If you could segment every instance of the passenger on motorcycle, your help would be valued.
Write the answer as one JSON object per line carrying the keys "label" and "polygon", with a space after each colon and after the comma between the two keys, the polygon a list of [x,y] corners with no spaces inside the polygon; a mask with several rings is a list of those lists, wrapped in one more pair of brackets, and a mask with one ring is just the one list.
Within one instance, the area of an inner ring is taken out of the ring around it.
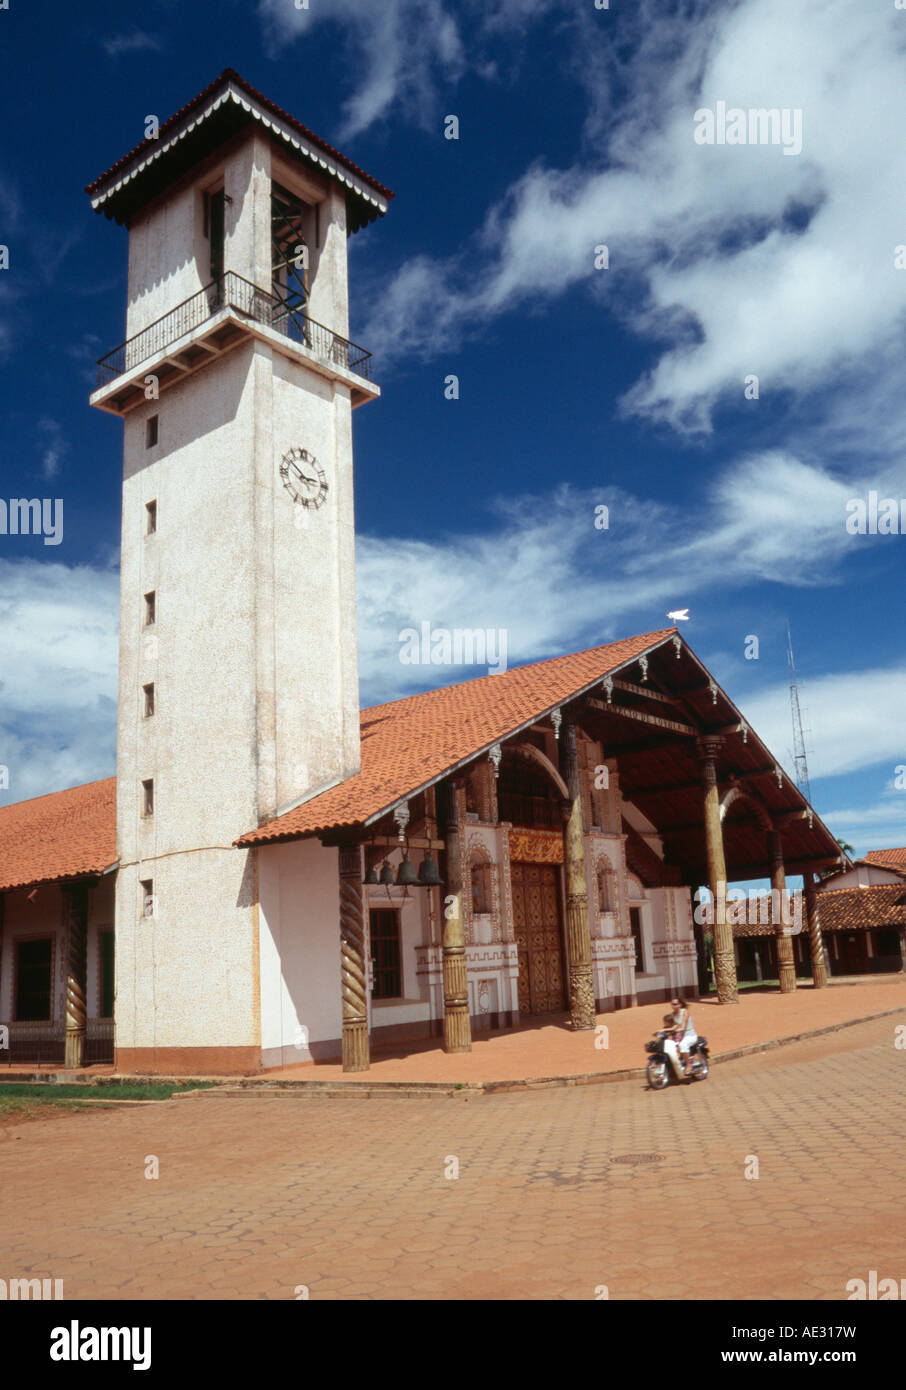
{"label": "passenger on motorcycle", "polygon": [[675,998],[670,1002],[674,1013],[665,1017],[665,1022],[671,1020],[673,1028],[672,1036],[664,1039],[664,1050],[673,1066],[677,1076],[688,1076],[690,1072],[690,1051],[697,1039],[697,1034],[689,1011],[681,999]]}

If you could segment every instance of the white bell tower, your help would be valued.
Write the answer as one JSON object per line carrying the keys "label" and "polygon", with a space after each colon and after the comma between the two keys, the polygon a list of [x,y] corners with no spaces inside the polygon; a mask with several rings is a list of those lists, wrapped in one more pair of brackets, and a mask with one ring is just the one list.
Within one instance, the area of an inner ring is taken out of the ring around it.
{"label": "white bell tower", "polygon": [[378,396],[368,354],[348,341],[346,237],[386,211],[391,193],[229,71],[87,189],[94,207],[130,229],[126,343],[102,360],[92,404],[124,418],[117,803],[117,1063],[127,1070],[252,1070],[260,1064],[256,851],[233,848],[239,835],[359,769],[359,727],[355,610],[352,409]]}

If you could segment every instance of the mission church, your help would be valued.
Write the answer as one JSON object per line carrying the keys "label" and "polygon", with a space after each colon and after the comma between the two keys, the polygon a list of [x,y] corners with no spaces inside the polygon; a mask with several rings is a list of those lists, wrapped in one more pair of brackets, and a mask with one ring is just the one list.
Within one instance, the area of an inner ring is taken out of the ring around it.
{"label": "mission church", "polygon": [[467,1051],[476,1033],[558,1014],[574,1029],[593,1029],[597,1014],[697,989],[706,945],[690,897],[703,884],[717,894],[712,946],[720,1001],[736,1000],[736,955],[719,890],[729,881],[804,874],[808,922],[798,937],[776,928],[781,989],[795,990],[797,966],[825,969],[813,875],[848,863],[829,830],[676,629],[662,629],[360,710],[358,696],[351,412],[380,398],[368,352],[348,339],[347,239],[387,212],[393,193],[229,70],[87,188],[94,209],[128,228],[126,342],[101,359],[92,405],[124,421],[117,776],[0,810],[0,1012],[14,1058],[79,1066],[104,1060],[131,1074],[236,1074],[341,1056],[346,1070],[366,1070],[372,1049],[435,1037],[447,1051]]}

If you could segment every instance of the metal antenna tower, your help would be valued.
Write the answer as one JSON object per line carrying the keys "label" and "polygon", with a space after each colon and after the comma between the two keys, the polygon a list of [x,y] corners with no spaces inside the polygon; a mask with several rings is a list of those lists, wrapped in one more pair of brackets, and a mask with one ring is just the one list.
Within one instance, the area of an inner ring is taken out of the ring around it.
{"label": "metal antenna tower", "polygon": [[789,621],[787,625],[788,647],[788,662],[790,673],[790,697],[794,744],[793,753],[797,784],[804,793],[807,800],[811,802],[810,785],[804,731],[800,704],[798,680],[795,665]]}

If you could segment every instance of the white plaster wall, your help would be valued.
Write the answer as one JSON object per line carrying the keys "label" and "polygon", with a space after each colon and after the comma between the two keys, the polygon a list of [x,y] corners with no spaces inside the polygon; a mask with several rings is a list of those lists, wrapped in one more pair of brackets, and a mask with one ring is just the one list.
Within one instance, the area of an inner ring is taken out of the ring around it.
{"label": "white plaster wall", "polygon": [[308,1041],[316,1043],[340,1038],[342,1022],[340,955],[338,850],[322,846],[318,840],[301,840],[259,849],[261,1038],[266,1064],[278,1064],[270,1053],[292,1049],[286,1060],[311,1061],[312,1055],[299,1029],[306,1029]]}
{"label": "white plaster wall", "polygon": [[896,872],[873,865],[856,865],[853,869],[831,879],[819,887],[819,892],[827,892],[858,887],[866,887],[878,884],[903,884],[903,877]]}

